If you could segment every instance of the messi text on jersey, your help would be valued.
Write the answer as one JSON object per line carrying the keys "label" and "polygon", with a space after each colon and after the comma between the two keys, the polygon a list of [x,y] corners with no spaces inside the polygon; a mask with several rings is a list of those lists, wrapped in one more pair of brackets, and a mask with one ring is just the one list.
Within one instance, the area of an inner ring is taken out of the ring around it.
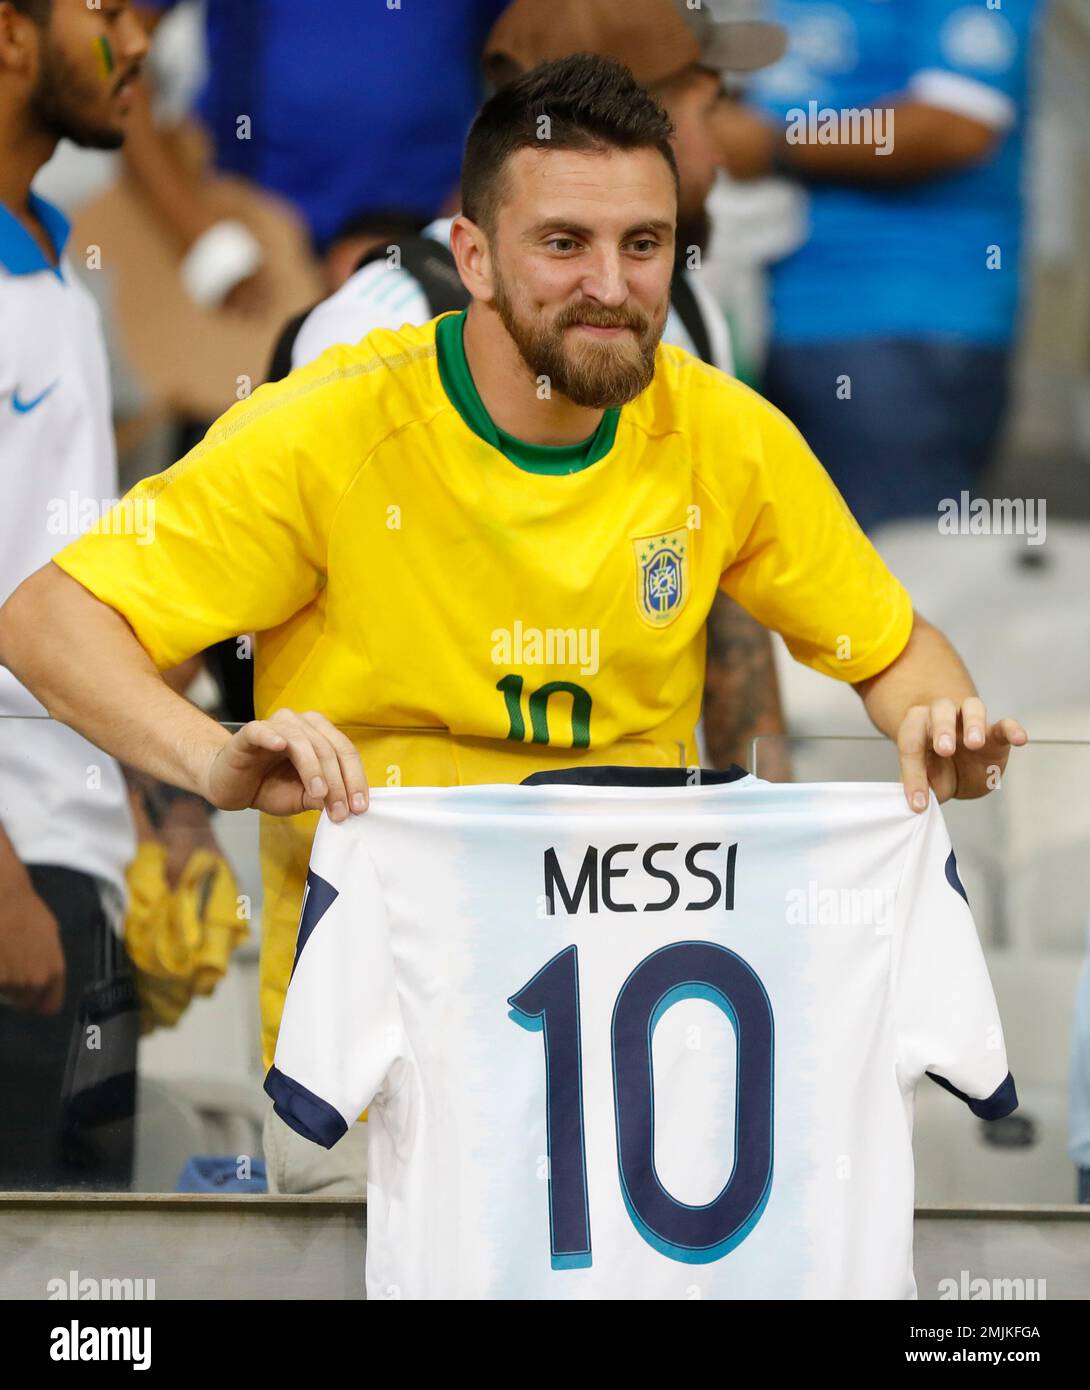
{"label": "messi text on jersey", "polygon": [[[678,842],[659,842],[643,848],[637,843],[620,843],[604,849],[588,845],[577,868],[569,862],[567,874],[554,847],[546,850],[543,857],[544,893],[549,915],[556,915],[558,898],[563,912],[571,916],[584,912],[662,912],[674,907],[682,900],[683,884],[689,896],[682,904],[685,910],[733,910],[737,843],[707,842],[693,844],[681,851]],[[625,901],[624,880],[636,868],[660,884],[664,897],[642,902]]]}

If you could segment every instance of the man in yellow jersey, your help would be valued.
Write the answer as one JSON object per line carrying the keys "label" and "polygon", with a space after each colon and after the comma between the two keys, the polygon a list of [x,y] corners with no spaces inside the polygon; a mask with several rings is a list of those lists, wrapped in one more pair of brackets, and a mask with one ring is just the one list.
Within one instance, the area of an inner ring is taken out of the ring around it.
{"label": "man in yellow jersey", "polygon": [[[874,724],[898,745],[908,803],[982,795],[1026,732],[1012,719],[990,725],[967,671],[945,638],[916,614],[793,425],[747,387],[661,340],[673,262],[678,181],[664,112],[618,62],[584,54],[542,65],[502,89],[483,106],[468,139],[452,247],[472,307],[337,348],[231,409],[185,459],[135,490],[154,518],[154,543],[143,545],[117,512],[27,580],[0,611],[0,656],[56,717],[144,772],[198,792],[222,809],[261,808],[266,894],[261,996],[266,1063],[271,1058],[291,962],[310,839],[321,807],[336,821],[366,809],[366,780],[412,784],[517,782],[535,770],[577,763],[694,763],[708,611],[720,587],[784,639],[797,660],[856,687]],[[255,721],[232,735],[168,688],[159,673],[226,637],[255,630]]]}

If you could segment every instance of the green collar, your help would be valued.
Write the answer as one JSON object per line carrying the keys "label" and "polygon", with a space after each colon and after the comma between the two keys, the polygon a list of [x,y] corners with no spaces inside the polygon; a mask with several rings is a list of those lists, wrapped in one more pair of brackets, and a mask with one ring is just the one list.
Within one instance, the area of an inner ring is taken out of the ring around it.
{"label": "green collar", "polygon": [[488,414],[475,386],[464,351],[463,336],[467,310],[439,318],[436,327],[437,362],[441,381],[446,394],[468,427],[476,434],[503,454],[511,463],[529,473],[562,475],[579,471],[602,459],[612,448],[619,418],[620,407],[606,409],[595,432],[588,439],[572,445],[558,446],[537,445],[520,440],[496,426]]}

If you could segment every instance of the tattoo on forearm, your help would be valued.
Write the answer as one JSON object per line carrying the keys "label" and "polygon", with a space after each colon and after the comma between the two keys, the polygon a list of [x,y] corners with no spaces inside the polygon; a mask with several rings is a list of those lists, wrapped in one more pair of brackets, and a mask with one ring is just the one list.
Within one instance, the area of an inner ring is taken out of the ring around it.
{"label": "tattoo on forearm", "polygon": [[707,665],[704,696],[704,734],[709,756],[717,767],[733,762],[745,766],[749,755],[749,740],[758,735],[781,735],[786,732],[769,632],[726,594],[720,593],[714,603],[707,623]]}

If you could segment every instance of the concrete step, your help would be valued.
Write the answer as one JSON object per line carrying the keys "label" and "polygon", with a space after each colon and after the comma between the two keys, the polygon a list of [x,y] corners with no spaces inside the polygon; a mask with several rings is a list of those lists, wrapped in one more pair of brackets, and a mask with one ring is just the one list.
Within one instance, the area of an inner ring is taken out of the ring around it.
{"label": "concrete step", "polygon": [[[93,1292],[100,1298],[213,1299],[360,1299],[364,1298],[365,1210],[359,1203],[318,1196],[148,1195],[0,1193],[0,1301],[78,1297]],[[1090,1299],[1090,1206],[920,1207],[915,1218],[915,1262],[920,1298],[963,1297],[970,1280],[984,1279],[995,1298]]]}

